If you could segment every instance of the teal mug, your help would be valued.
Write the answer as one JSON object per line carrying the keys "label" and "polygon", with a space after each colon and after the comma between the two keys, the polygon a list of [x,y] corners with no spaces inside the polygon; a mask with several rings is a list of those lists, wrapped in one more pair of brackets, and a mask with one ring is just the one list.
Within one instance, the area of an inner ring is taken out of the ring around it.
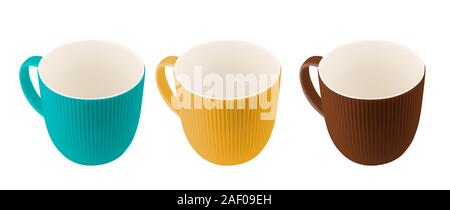
{"label": "teal mug", "polygon": [[[103,41],[80,41],[67,44],[55,49],[44,57],[32,56],[23,63],[20,69],[20,82],[24,95],[34,109],[44,117],[47,129],[51,139],[58,150],[71,161],[84,165],[96,165],[108,163],[121,156],[130,145],[137,129],[140,116],[145,73],[145,67],[139,56],[129,49],[115,43]],[[40,93],[40,97],[34,88],[30,78],[29,67],[37,67]]]}

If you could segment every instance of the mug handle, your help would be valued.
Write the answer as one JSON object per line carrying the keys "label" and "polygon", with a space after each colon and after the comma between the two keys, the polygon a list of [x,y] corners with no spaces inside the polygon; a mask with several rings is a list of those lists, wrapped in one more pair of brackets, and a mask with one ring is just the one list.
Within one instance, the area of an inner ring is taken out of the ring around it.
{"label": "mug handle", "polygon": [[323,112],[321,99],[319,95],[315,89],[312,83],[309,72],[309,67],[311,66],[318,67],[319,64],[322,58],[321,56],[313,56],[309,58],[302,64],[299,75],[300,79],[300,82],[304,93],[306,97],[309,102],[317,112],[323,116]]}
{"label": "mug handle", "polygon": [[179,58],[176,56],[169,56],[161,60],[156,69],[156,80],[157,84],[160,94],[164,100],[165,102],[173,112],[179,115],[179,111],[178,110],[174,105],[172,99],[174,96],[174,94],[170,88],[169,83],[168,85],[167,79],[165,73],[165,67],[167,66],[174,67],[175,62]]}
{"label": "mug handle", "polygon": [[41,116],[43,115],[42,110],[42,105],[40,96],[37,93],[31,81],[30,75],[29,72],[29,66],[38,67],[39,64],[42,58],[41,56],[31,56],[21,65],[19,75],[20,82],[22,90],[26,98],[30,104]]}

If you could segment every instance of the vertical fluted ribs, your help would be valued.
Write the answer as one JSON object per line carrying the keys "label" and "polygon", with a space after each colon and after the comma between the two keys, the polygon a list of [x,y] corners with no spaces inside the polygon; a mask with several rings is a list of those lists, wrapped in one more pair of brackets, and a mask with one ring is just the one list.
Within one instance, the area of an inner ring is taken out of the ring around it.
{"label": "vertical fluted ribs", "polygon": [[321,80],[320,83],[322,98],[322,104],[328,130],[337,148],[348,158],[358,163],[369,165],[373,165],[386,163],[396,159],[404,153],[413,139],[418,125],[420,114],[424,82],[424,78],[417,86],[408,92],[395,97],[378,100],[363,100],[355,99],[339,95],[330,90]]}

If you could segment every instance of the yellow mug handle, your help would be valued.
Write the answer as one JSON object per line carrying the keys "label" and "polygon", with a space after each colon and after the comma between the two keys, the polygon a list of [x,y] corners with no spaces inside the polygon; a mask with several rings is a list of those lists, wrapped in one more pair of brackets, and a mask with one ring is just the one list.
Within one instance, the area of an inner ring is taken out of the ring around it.
{"label": "yellow mug handle", "polygon": [[156,80],[157,84],[160,94],[166,103],[172,111],[179,115],[179,111],[178,110],[174,105],[173,103],[177,103],[171,99],[174,98],[174,94],[170,88],[169,84],[168,84],[165,72],[165,67],[167,66],[174,67],[175,62],[179,58],[176,56],[169,56],[161,60],[156,69]]}

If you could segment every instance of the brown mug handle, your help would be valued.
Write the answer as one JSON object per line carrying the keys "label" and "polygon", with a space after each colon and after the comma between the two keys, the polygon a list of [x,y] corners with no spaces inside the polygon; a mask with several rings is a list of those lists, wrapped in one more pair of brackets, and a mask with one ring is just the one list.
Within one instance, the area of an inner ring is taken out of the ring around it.
{"label": "brown mug handle", "polygon": [[304,93],[306,97],[309,102],[313,107],[317,111],[322,115],[323,115],[322,104],[321,98],[315,89],[311,80],[309,72],[309,67],[311,66],[318,67],[319,64],[322,58],[321,56],[313,56],[309,58],[302,64],[299,75],[300,79],[300,82]]}

